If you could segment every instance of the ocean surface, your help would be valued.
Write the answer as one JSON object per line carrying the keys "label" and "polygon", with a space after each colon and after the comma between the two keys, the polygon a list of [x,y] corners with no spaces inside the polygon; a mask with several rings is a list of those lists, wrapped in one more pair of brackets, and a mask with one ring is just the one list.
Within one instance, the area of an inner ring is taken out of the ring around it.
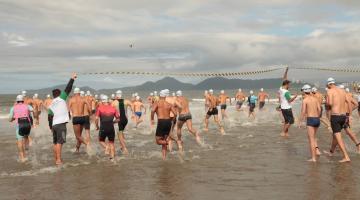
{"label": "ocean surface", "polygon": [[[202,132],[204,147],[198,146],[193,138],[183,129],[185,155],[178,154],[176,146],[164,162],[161,158],[161,147],[155,144],[154,133],[149,126],[149,112],[145,117],[145,122],[134,130],[134,123],[130,121],[125,134],[130,155],[126,156],[122,155],[119,149],[119,142],[115,143],[117,151],[116,162],[111,162],[101,151],[97,139],[98,134],[92,125],[91,135],[92,139],[91,151],[87,153],[83,146],[80,153],[74,153],[75,139],[70,122],[68,126],[68,137],[63,149],[64,166],[60,167],[54,166],[52,146],[52,134],[48,128],[45,115],[41,115],[41,125],[32,130],[33,144],[29,151],[29,161],[24,164],[18,163],[14,124],[8,122],[7,115],[12,101],[3,96],[1,100],[0,117],[0,199],[169,199],[173,200],[192,199],[206,200],[213,199],[319,199],[360,199],[360,156],[356,153],[354,144],[343,134],[352,162],[345,164],[338,163],[342,155],[338,150],[334,157],[321,156],[318,163],[310,163],[305,160],[310,159],[306,130],[295,127],[290,128],[290,137],[286,139],[279,136],[281,129],[281,116],[275,109],[276,103],[270,103],[265,106],[266,110],[258,112],[255,120],[248,119],[246,105],[243,112],[236,112],[234,105],[228,107],[229,118],[223,121],[227,135],[222,136],[211,121],[209,133]],[[191,102],[194,127],[202,131],[205,112],[203,102],[195,99],[200,96],[193,96],[195,100]],[[317,134],[321,151],[329,149],[332,136],[322,125]],[[353,132],[359,133],[360,129],[358,116],[354,114]],[[294,115],[299,116],[299,100],[294,104]]]}

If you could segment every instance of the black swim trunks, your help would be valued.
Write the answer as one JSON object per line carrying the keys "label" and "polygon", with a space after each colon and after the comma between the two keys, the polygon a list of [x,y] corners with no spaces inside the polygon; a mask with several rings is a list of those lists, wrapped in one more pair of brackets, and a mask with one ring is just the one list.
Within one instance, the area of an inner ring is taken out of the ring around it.
{"label": "black swim trunks", "polygon": [[261,109],[265,106],[265,102],[259,102],[259,109]]}
{"label": "black swim trunks", "polygon": [[188,120],[192,119],[192,115],[189,113],[185,114],[180,114],[178,118],[179,121],[186,122]]}
{"label": "black swim trunks", "polygon": [[347,116],[345,115],[331,115],[330,121],[331,123],[331,127],[333,131],[334,135],[336,133],[342,132],[341,131],[344,127],[346,123],[347,119]]}
{"label": "black swim trunks", "polygon": [[85,123],[85,117],[83,116],[79,117],[73,117],[72,120],[73,125],[84,125]]}
{"label": "black swim trunks", "polygon": [[242,107],[243,103],[243,101],[237,101],[236,105],[240,108]]}
{"label": "black swim trunks", "polygon": [[92,114],[95,114],[96,112],[95,108],[94,110],[91,111]]}
{"label": "black swim trunks", "polygon": [[159,137],[165,138],[169,135],[172,125],[172,120],[170,119],[158,119],[158,122],[156,132],[156,136]]}
{"label": "black swim trunks", "polygon": [[221,107],[221,110],[226,110],[227,106],[226,104],[223,104],[219,107]]}
{"label": "black swim trunks", "polygon": [[84,129],[89,130],[90,128],[90,116],[88,115],[89,116],[85,116],[84,119]]}
{"label": "black swim trunks", "polygon": [[284,117],[285,123],[286,124],[294,124],[294,119],[292,110],[291,108],[289,109],[281,109],[283,117]]}
{"label": "black swim trunks", "polygon": [[19,118],[18,121],[18,128],[19,128],[18,132],[20,136],[29,136],[31,129],[31,121],[30,123],[29,118],[25,117],[27,118]]}
{"label": "black swim trunks", "polygon": [[215,108],[209,109],[207,113],[208,116],[214,115],[218,115],[218,110],[215,106]]}
{"label": "black swim trunks", "polygon": [[66,142],[66,136],[67,132],[66,123],[61,123],[63,124],[57,124],[52,126],[53,138],[53,144],[62,144]]}
{"label": "black swim trunks", "polygon": [[105,142],[106,138],[108,138],[108,141],[113,143],[115,139],[115,131],[114,126],[112,122],[102,122],[100,126],[99,137],[99,141],[104,142]]}
{"label": "black swim trunks", "polygon": [[249,110],[251,113],[255,111],[254,110],[256,106],[256,104],[254,103],[250,103],[249,106]]}

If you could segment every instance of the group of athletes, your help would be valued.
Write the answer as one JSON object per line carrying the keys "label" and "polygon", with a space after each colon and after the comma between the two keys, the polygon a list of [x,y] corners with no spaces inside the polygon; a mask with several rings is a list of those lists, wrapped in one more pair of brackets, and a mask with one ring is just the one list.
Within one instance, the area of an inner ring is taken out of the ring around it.
{"label": "group of athletes", "polygon": [[[183,152],[182,127],[186,124],[187,130],[195,139],[198,144],[202,145],[200,132],[193,127],[191,114],[188,100],[180,90],[171,94],[168,89],[161,90],[159,94],[155,91],[148,96],[146,105],[137,93],[132,94],[132,99],[125,99],[120,89],[109,98],[107,95],[92,95],[90,91],[84,92],[77,88],[73,89],[73,95],[69,97],[77,75],[73,74],[64,91],[57,89],[52,91],[53,99],[49,94],[43,102],[36,93],[32,98],[27,97],[26,90],[16,97],[16,102],[10,111],[10,121],[16,121],[16,135],[20,161],[25,162],[27,159],[25,154],[27,147],[31,144],[30,129],[39,125],[41,110],[47,110],[49,126],[53,135],[53,144],[55,163],[58,165],[62,164],[62,147],[66,140],[67,129],[66,125],[71,119],[76,140],[76,152],[80,151],[81,144],[89,149],[91,142],[90,128],[93,123],[99,132],[99,142],[105,153],[113,161],[115,156],[115,149],[114,145],[116,134],[120,144],[120,148],[123,154],[128,154],[125,140],[124,131],[128,123],[128,110],[131,114],[130,120],[134,122],[136,129],[143,121],[147,111],[150,112],[150,127],[155,126],[155,116],[158,122],[155,133],[156,143],[162,146],[162,156],[165,160],[167,151],[171,151],[175,143],[178,148],[179,152]],[[346,162],[350,160],[340,133],[343,128],[354,142],[360,153],[360,142],[350,128],[352,111],[358,107],[358,103],[347,88],[336,84],[334,79],[329,78],[327,85],[327,94],[323,95],[314,87],[305,84],[302,90],[302,103],[298,126],[302,127],[302,122],[306,120],[311,157],[310,161],[316,162],[317,158],[321,153],[317,144],[316,134],[321,122],[333,133],[333,141],[329,152],[323,151],[331,156],[338,144],[345,157],[339,162]],[[221,122],[228,117],[226,111],[228,103],[232,104],[232,99],[222,89],[217,97],[211,89],[204,92],[205,107],[204,132],[209,130],[209,120],[212,116],[215,123],[218,127],[221,134],[226,134]],[[284,75],[282,85],[277,94],[280,104],[277,110],[281,112],[283,121],[283,129],[280,136],[288,137],[289,127],[296,122],[292,110],[292,102],[297,99],[297,95],[291,95],[289,89],[291,82],[287,79],[288,67]],[[251,90],[247,96],[240,88],[235,95],[236,107],[237,111],[242,111],[243,105],[248,104],[248,118],[255,118],[255,109],[258,104],[258,111],[264,109],[266,98],[269,102],[269,95],[262,87],[257,95]],[[115,131],[114,123],[118,125],[118,131]],[[221,119],[219,119],[218,107],[220,109]],[[326,115],[321,115],[325,109]]]}

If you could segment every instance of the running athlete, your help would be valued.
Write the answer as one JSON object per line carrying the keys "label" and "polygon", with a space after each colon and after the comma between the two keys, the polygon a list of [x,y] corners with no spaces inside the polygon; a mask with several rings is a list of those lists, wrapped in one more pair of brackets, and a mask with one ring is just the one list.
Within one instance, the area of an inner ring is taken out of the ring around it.
{"label": "running athlete", "polygon": [[35,125],[39,125],[40,119],[39,120],[41,112],[43,105],[43,101],[38,98],[38,94],[34,94],[32,102],[33,107],[34,111],[34,113]]}
{"label": "running athlete", "polygon": [[217,97],[213,95],[213,91],[214,90],[210,89],[208,95],[207,99],[206,99],[208,110],[206,114],[205,121],[205,126],[204,131],[208,132],[209,119],[212,115],[214,118],[215,123],[218,125],[221,134],[224,135],[225,133],[225,132],[222,125],[221,124],[218,117],[218,111],[217,107],[218,103],[218,99]]}
{"label": "running athlete", "polygon": [[137,96],[136,95],[135,100],[132,105],[133,115],[135,115],[135,128],[138,128],[138,126],[142,121],[143,123],[143,112],[142,112],[144,109],[144,115],[146,115],[146,109],[139,96]]}
{"label": "running athlete", "polygon": [[116,90],[116,98],[112,105],[118,112],[121,117],[119,123],[118,121],[118,126],[119,130],[118,133],[118,137],[121,148],[122,153],[126,155],[128,154],[128,149],[127,151],[124,133],[125,128],[128,122],[127,111],[128,108],[132,109],[131,108],[131,103],[130,101],[123,98],[122,97],[122,91],[118,90],[117,92]]}
{"label": "running athlete", "polygon": [[162,145],[162,157],[164,161],[166,158],[167,149],[168,141],[168,137],[170,133],[172,124],[172,120],[170,118],[170,114],[171,112],[176,113],[176,112],[173,106],[167,102],[166,101],[167,92],[163,90],[160,93],[160,97],[159,101],[155,102],[152,109],[151,116],[151,122],[154,126],[154,118],[155,114],[157,115],[158,123],[157,122],[156,137],[155,136],[157,145]]}
{"label": "running athlete", "polygon": [[321,154],[318,147],[316,136],[317,131],[320,126],[321,105],[318,100],[315,96],[311,94],[311,90],[312,90],[310,85],[304,85],[302,89],[302,90],[304,94],[304,98],[302,104],[300,122],[304,121],[306,117],[307,124],[306,122],[309,142],[309,146],[311,157],[312,158],[307,161],[313,162],[317,162],[317,157],[315,157]]}
{"label": "running athlete", "polygon": [[44,102],[44,107],[47,111],[52,102],[52,98],[51,98],[50,94],[48,94]]}
{"label": "running athlete", "polygon": [[238,91],[235,96],[236,102],[236,107],[237,111],[241,111],[241,108],[246,98],[245,94],[243,93],[241,88],[239,88]]}
{"label": "running athlete", "polygon": [[231,99],[230,97],[226,95],[224,90],[221,90],[219,97],[219,100],[218,100],[220,103],[221,112],[222,120],[225,120],[223,119],[228,118],[226,111],[227,105],[227,100],[229,100],[230,101],[230,105],[231,105]]}
{"label": "running athlete", "polygon": [[259,109],[260,110],[262,110],[264,108],[265,104],[265,101],[267,98],[269,103],[269,94],[263,91],[265,90],[262,88],[261,88],[259,93],[258,93]]}
{"label": "running athlete", "polygon": [[54,147],[53,145],[55,161],[56,165],[62,164],[62,158],[61,156],[62,146],[66,141],[66,136],[67,130],[66,125],[69,120],[69,113],[66,101],[71,91],[74,82],[77,77],[77,73],[74,73],[71,78],[66,87],[62,93],[59,89],[52,90],[53,98],[54,98],[50,106],[48,111],[49,117],[48,116],[50,128],[53,134],[53,141]]}
{"label": "running athlete", "polygon": [[24,103],[24,100],[22,95],[18,95],[16,98],[16,103],[10,110],[9,121],[11,122],[15,121],[16,123],[16,133],[17,145],[19,156],[19,160],[20,162],[24,162],[27,160],[25,152],[26,147],[29,145],[29,141],[28,137],[30,133],[32,124],[31,123],[30,117],[33,110],[31,106]]}
{"label": "running athlete", "polygon": [[87,144],[90,144],[91,140],[90,129],[91,125],[92,117],[95,113],[95,101],[93,97],[92,96],[90,91],[87,91],[85,94],[84,100],[86,101],[87,105],[85,105],[84,112],[84,126],[83,126],[85,130],[85,140]]}
{"label": "running athlete", "polygon": [[250,94],[250,96],[248,98],[249,108],[249,112],[248,117],[250,118],[252,116],[254,120],[256,116],[255,115],[255,109],[258,98],[258,97],[255,96],[253,91],[251,89]]}
{"label": "running athlete", "polygon": [[192,116],[189,108],[189,104],[188,99],[183,96],[182,91],[181,92],[180,90],[176,92],[177,97],[176,102],[176,104],[178,108],[178,114],[179,112],[178,118],[177,127],[178,145],[180,150],[183,151],[183,142],[181,138],[182,138],[182,133],[181,133],[183,125],[186,123],[187,129],[195,138],[197,143],[200,145],[202,144],[199,132],[195,129],[193,127],[192,120]]}
{"label": "running athlete", "polygon": [[[96,118],[95,122],[96,126],[96,130],[99,130],[99,140],[101,145],[105,151],[105,155],[109,152],[110,156],[110,160],[113,160],[115,156],[115,145],[114,147],[115,134],[114,123],[118,123],[120,118],[120,116],[117,110],[111,105],[107,96],[103,95],[101,98],[102,104],[98,108],[96,112]],[[107,137],[108,141],[107,145],[105,141]],[[99,121],[100,123],[100,128],[99,125]]]}
{"label": "running athlete", "polygon": [[[324,100],[324,96],[318,91],[316,87],[313,87],[312,90],[312,95],[318,100],[319,104],[322,105]],[[321,106],[320,119],[321,122],[327,127],[328,131],[332,132],[330,123],[327,117],[323,117],[323,107]]]}
{"label": "running athlete", "polygon": [[84,98],[85,97],[81,97],[81,92],[79,88],[75,88],[74,91],[74,95],[69,101],[69,108],[71,113],[73,126],[75,136],[77,141],[76,148],[76,152],[80,152],[79,151],[81,144],[89,145],[88,144],[84,139],[83,140],[82,133],[83,129],[85,125],[86,120],[85,119],[85,109],[87,113],[91,113],[90,107]]}

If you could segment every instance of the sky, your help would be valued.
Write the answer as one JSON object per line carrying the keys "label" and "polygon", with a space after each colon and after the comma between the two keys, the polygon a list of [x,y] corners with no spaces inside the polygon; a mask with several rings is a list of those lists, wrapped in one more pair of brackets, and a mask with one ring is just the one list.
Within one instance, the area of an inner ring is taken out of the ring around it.
{"label": "sky", "polygon": [[[173,72],[183,71],[190,72],[230,72],[253,71],[280,65],[289,65],[291,78],[296,79],[323,82],[326,77],[332,76],[341,80],[356,80],[359,74],[349,73],[332,73],[291,69],[291,67],[319,67],[360,68],[360,0],[268,0],[264,1],[214,0],[100,0],[45,1],[35,0],[0,0],[0,93],[11,93],[26,89],[37,89],[65,83],[73,70],[79,73],[78,85],[82,86],[87,85],[97,89],[121,87],[135,85],[151,80],[156,80],[163,77],[125,76],[82,76],[81,73],[92,72],[129,70],[134,71]],[[281,76],[281,70],[273,73],[243,78],[272,78]],[[201,80],[188,78],[186,82],[196,82]]]}

